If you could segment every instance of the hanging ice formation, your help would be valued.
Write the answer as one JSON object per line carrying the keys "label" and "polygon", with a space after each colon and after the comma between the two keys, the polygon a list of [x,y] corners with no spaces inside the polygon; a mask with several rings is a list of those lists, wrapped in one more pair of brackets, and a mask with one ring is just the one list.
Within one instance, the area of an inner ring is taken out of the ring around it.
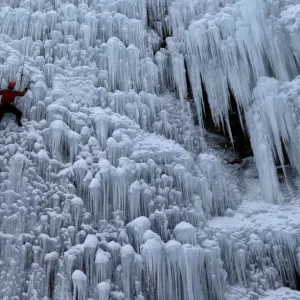
{"label": "hanging ice formation", "polygon": [[[299,35],[298,30],[300,1],[226,0],[99,0],[20,0],[0,5],[0,76],[2,89],[9,80],[16,80],[20,90],[31,78],[36,84],[19,103],[25,120],[24,130],[17,130],[6,118],[2,121],[6,125],[0,134],[0,300],[209,300],[258,299],[268,295],[283,299],[287,295],[300,300],[299,294],[291,289],[299,289],[300,264],[299,219],[298,203],[282,207],[291,215],[281,215],[272,204],[284,201],[276,171],[276,162],[284,166],[286,153],[295,172],[300,173],[299,104],[299,78],[295,78],[300,69]],[[203,100],[204,86],[215,125],[230,129],[228,114],[230,110],[229,89],[235,97],[241,119],[245,116],[244,130],[249,133],[264,197],[269,203],[250,206],[240,204],[246,188],[248,184],[237,186],[232,183],[236,179],[208,149],[203,137]],[[191,87],[201,129],[194,127],[190,108],[186,98]],[[23,82],[20,87],[20,76],[23,54],[26,54]],[[277,223],[260,216],[261,205]],[[217,222],[232,223],[240,229],[223,228]],[[30,37],[25,37],[28,24]]]}

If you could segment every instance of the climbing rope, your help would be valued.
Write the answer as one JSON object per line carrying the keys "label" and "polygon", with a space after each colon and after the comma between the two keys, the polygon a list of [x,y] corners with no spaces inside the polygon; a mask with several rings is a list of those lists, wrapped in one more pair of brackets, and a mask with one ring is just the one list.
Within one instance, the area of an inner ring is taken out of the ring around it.
{"label": "climbing rope", "polygon": [[[12,7],[10,6],[12,5],[10,5],[8,10],[4,17],[3,18],[0,23],[0,27],[1,26],[8,15],[8,14],[10,11]],[[0,87],[1,89],[2,77],[1,75],[0,82]]]}
{"label": "climbing rope", "polygon": [[0,24],[0,26],[1,26],[7,16],[11,9],[11,7],[10,7],[2,20]]}
{"label": "climbing rope", "polygon": [[23,62],[22,67],[21,78],[20,82],[20,86],[22,86],[23,73],[24,69],[25,60],[27,48],[28,40],[28,34],[31,18],[31,11],[32,13],[31,4],[31,0],[30,2],[30,9],[28,22],[27,26],[26,35],[26,39],[25,48]]}

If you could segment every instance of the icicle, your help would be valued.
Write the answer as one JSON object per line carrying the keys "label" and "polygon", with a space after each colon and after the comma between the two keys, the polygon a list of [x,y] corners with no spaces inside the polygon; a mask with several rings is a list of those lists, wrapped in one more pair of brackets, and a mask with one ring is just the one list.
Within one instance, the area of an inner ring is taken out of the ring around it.
{"label": "icicle", "polygon": [[84,24],[81,24],[80,29],[80,35],[82,39],[84,42],[85,47],[87,48],[91,45],[92,41],[92,36],[91,36],[92,34],[91,29],[88,25]]}
{"label": "icicle", "polygon": [[226,177],[222,174],[224,174],[220,161],[214,156],[209,154],[200,154],[198,158],[199,160],[200,168],[203,173],[207,179],[213,196],[212,201],[212,214],[224,215],[225,210],[229,207],[233,207],[237,200],[233,199],[229,199],[229,193],[230,189],[226,183]]}
{"label": "icicle", "polygon": [[129,208],[129,219],[132,220],[139,216],[140,214],[140,189],[141,191],[140,183],[137,181],[136,181],[130,185],[129,190],[128,196]]}
{"label": "icicle", "polygon": [[151,188],[145,184],[142,185],[141,200],[141,214],[144,215],[149,216],[150,212],[149,209],[149,205],[151,201],[152,201],[154,197],[154,193],[152,189],[151,191]]}
{"label": "icicle", "polygon": [[72,162],[74,162],[78,153],[78,147],[80,143],[81,137],[80,135],[75,132],[70,130],[69,132],[68,130],[68,136],[67,134],[68,141],[69,151],[69,160]]}
{"label": "icicle", "polygon": [[74,287],[73,298],[73,300],[77,300],[75,299],[81,300],[85,300],[86,298],[86,288],[87,278],[85,274],[81,271],[79,270],[75,270],[72,274],[72,279]]}
{"label": "icicle", "polygon": [[109,300],[110,288],[110,287],[109,283],[105,282],[102,282],[98,284],[97,287],[98,296],[98,300]]}
{"label": "icicle", "polygon": [[50,153],[53,158],[58,160],[59,161],[64,162],[68,156],[67,151],[65,151],[67,147],[67,142],[66,138],[67,130],[67,125],[62,121],[60,120],[56,120],[58,121],[53,121],[50,126],[49,137],[49,145],[48,143]]}
{"label": "icicle", "polygon": [[81,135],[81,139],[84,145],[86,145],[88,142],[90,135],[90,131],[89,127],[85,126],[84,125],[81,129],[80,133]]}
{"label": "icicle", "polygon": [[89,185],[89,191],[88,195],[89,195],[88,205],[87,207],[89,212],[91,212],[94,221],[98,222],[101,218],[102,220],[104,214],[100,212],[104,209],[103,208],[101,198],[101,186],[99,180],[95,178],[93,178]]}
{"label": "icicle", "polygon": [[94,275],[94,261],[97,247],[99,243],[97,238],[96,236],[92,234],[88,234],[83,244],[84,248],[84,258],[86,270],[87,278],[90,285],[92,284],[92,280]]}
{"label": "icicle", "polygon": [[74,163],[72,168],[74,173],[75,181],[77,185],[77,187],[78,195],[82,195],[84,191],[83,188],[83,180],[88,170],[88,166],[85,160],[83,159],[79,159],[81,160],[78,160]]}
{"label": "icicle", "polygon": [[161,237],[164,241],[168,239],[168,222],[166,214],[164,211],[155,210],[155,212],[154,213],[150,215],[151,229],[152,229],[161,236]]}
{"label": "icicle", "polygon": [[214,245],[213,246],[210,250],[206,249],[205,252],[205,268],[206,272],[207,288],[208,297],[212,298],[221,299],[223,298],[226,281],[227,273],[223,270],[222,266],[222,262],[220,259],[220,248]]}
{"label": "icicle", "polygon": [[120,244],[115,242],[116,241],[112,241],[107,244],[107,251],[111,254],[112,260],[112,270],[115,270],[118,265],[119,265],[120,261],[120,254],[121,246]]}
{"label": "icicle", "polygon": [[190,245],[183,245],[181,249],[181,253],[179,263],[183,281],[183,289],[184,299],[188,299],[195,300],[199,298],[205,298],[204,293],[204,288],[201,282],[201,278],[203,281],[204,261],[204,251],[199,246],[195,247]]}
{"label": "icicle", "polygon": [[141,251],[143,259],[145,264],[146,272],[148,278],[146,283],[147,285],[149,297],[153,299],[165,299],[165,289],[166,287],[164,283],[165,277],[165,259],[162,246],[160,242],[156,239],[148,239],[141,247]]}
{"label": "icicle", "polygon": [[240,285],[246,285],[247,281],[246,270],[247,263],[246,262],[246,254],[244,250],[242,249],[238,249],[234,255],[234,261],[237,273],[238,281]]}
{"label": "icicle", "polygon": [[115,171],[113,176],[115,179],[115,185],[114,185],[112,190],[113,202],[113,210],[119,210],[123,212],[123,214],[125,213],[126,203],[128,185],[127,180],[127,176],[126,172],[124,168],[120,168],[118,167]]}
{"label": "icicle", "polygon": [[196,243],[196,228],[190,224],[186,222],[182,222],[178,224],[177,224],[175,228],[174,229],[174,233],[177,240],[183,244],[187,243],[188,244],[195,245]]}
{"label": "icicle", "polygon": [[83,202],[81,198],[77,197],[76,197],[72,199],[70,205],[70,210],[75,227],[78,231],[79,225],[80,225],[82,220],[83,206]]}
{"label": "icicle", "polygon": [[185,109],[185,99],[187,91],[186,74],[185,76],[186,71],[184,65],[184,59],[182,55],[175,55],[172,59],[172,65],[174,80],[179,94],[179,98],[181,102],[181,107]]}
{"label": "icicle", "polygon": [[9,175],[10,181],[12,184],[12,186],[16,192],[18,192],[21,186],[21,184],[22,174],[26,165],[27,160],[25,156],[21,154],[17,153],[11,158],[10,163],[10,171]]}
{"label": "icicle", "polygon": [[50,286],[55,282],[56,270],[56,262],[57,262],[59,258],[59,254],[57,252],[53,251],[54,252],[48,253],[49,254],[45,255],[44,260],[47,266],[46,267],[46,271],[47,277],[46,282],[47,280],[47,294],[49,297],[50,293]]}
{"label": "icicle", "polygon": [[99,248],[97,251],[95,261],[96,281],[99,282],[106,280],[111,279],[112,267],[111,259],[111,255],[107,252],[106,252]]}
{"label": "icicle", "polygon": [[88,170],[86,175],[83,180],[83,193],[82,195],[84,199],[88,199],[89,193],[89,186],[91,182],[93,179],[93,175],[91,171],[89,170]]}
{"label": "icicle", "polygon": [[[268,201],[273,202],[282,202],[282,198],[281,193],[279,188],[279,184],[275,167],[275,165],[270,146],[266,140],[263,128],[258,114],[251,115],[250,112],[247,116],[247,121],[249,128],[251,143],[254,154],[256,158],[256,165],[259,173],[260,179],[264,187],[262,191]],[[253,127],[249,124],[256,124]]]}
{"label": "icicle", "polygon": [[140,250],[141,244],[142,246],[144,233],[149,229],[150,229],[150,223],[149,219],[143,216],[142,216],[135,219],[126,225],[126,226],[128,230],[128,235],[132,245],[133,243],[135,247],[135,249],[139,254]]}
{"label": "icicle", "polygon": [[148,230],[144,233],[143,238],[143,242],[144,244],[147,240],[151,239],[155,239],[159,241],[161,241],[161,239],[159,235],[150,230]]}
{"label": "icicle", "polygon": [[94,123],[96,135],[101,147],[104,148],[106,144],[106,142],[108,138],[109,122],[109,118],[107,114],[103,111],[100,111],[94,118]]}
{"label": "icicle", "polygon": [[111,164],[108,160],[104,159],[100,159],[98,163],[99,169],[98,175],[99,174],[100,175],[101,183],[101,189],[102,194],[101,195],[103,218],[106,219],[108,218],[108,206],[110,193],[111,175]]}
{"label": "icicle", "polygon": [[167,299],[174,300],[179,300],[181,299],[181,295],[183,288],[181,281],[179,262],[181,250],[182,245],[178,242],[173,240],[167,242],[165,246],[166,252],[166,284],[168,287],[166,290],[166,295]]}
{"label": "icicle", "polygon": [[122,277],[122,281],[123,289],[125,296],[129,299],[131,299],[133,294],[132,292],[133,280],[133,265],[135,252],[131,245],[126,245],[122,247],[121,252],[121,263],[123,272]]}

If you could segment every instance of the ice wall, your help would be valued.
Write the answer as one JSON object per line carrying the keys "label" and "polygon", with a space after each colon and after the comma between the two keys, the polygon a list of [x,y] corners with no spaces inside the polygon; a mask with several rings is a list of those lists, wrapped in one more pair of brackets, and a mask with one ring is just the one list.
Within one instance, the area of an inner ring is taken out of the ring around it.
{"label": "ice wall", "polygon": [[[199,129],[194,128],[191,111],[186,97],[189,79],[201,124],[203,102],[201,84],[203,80],[214,120],[219,126],[228,126],[228,88],[232,89],[241,111],[247,112],[247,124],[266,197],[270,202],[281,201],[274,163],[277,158],[283,163],[282,139],[294,167],[297,171],[297,119],[297,93],[289,85],[278,81],[292,79],[298,71],[297,42],[287,42],[295,36],[293,22],[289,20],[291,7],[283,10],[283,2],[247,1],[172,1],[156,0],[100,1],[58,1],[30,0],[4,4],[0,11],[0,68],[1,87],[5,87],[8,80],[16,80],[18,88],[23,88],[31,78],[36,83],[17,105],[23,110],[24,129],[17,129],[8,117],[4,119],[0,133],[0,299],[107,300],[168,300],[229,299],[230,286],[238,284],[249,291],[248,299],[254,299],[268,290],[280,287],[288,280],[294,289],[299,275],[299,241],[281,233],[273,236],[246,232],[248,240],[243,240],[245,232],[238,237],[212,232],[206,222],[218,216],[231,215],[242,200],[237,188],[229,179],[227,172],[215,155],[204,152],[207,148]],[[289,101],[280,96],[281,90],[290,91]],[[23,82],[20,78],[24,53],[26,53]],[[274,76],[278,79],[261,79],[256,87],[256,82],[261,75]],[[278,94],[280,106],[273,103]],[[29,21],[29,38],[25,33]]]}
{"label": "ice wall", "polygon": [[[296,152],[298,148],[298,139],[287,137],[294,134],[289,132],[297,127],[299,118],[297,114],[287,121],[288,116],[279,116],[281,110],[290,110],[274,101],[274,106],[279,112],[274,113],[268,98],[272,92],[277,93],[276,85],[270,80],[261,78],[270,77],[283,82],[288,82],[294,79],[299,73],[299,53],[297,29],[299,5],[298,1],[287,2],[253,1],[243,0],[239,1],[227,1],[221,5],[218,1],[174,1],[170,4],[168,14],[172,31],[172,37],[167,38],[168,55],[173,62],[169,64],[174,76],[173,82],[180,96],[188,88],[185,80],[177,80],[181,73],[187,72],[200,119],[202,114],[203,98],[202,83],[207,94],[207,99],[215,125],[226,127],[230,136],[229,115],[230,110],[229,89],[233,94],[238,107],[241,123],[243,113],[247,115],[246,125],[243,129],[250,135],[252,148],[256,159],[262,186],[265,191],[265,196],[268,201],[276,203],[282,202],[282,196],[279,189],[274,160],[283,164],[283,152],[287,151],[294,169],[299,170],[299,165],[295,159]],[[258,98],[260,103],[265,107],[261,121],[255,112]],[[186,63],[181,63],[183,56]],[[266,130],[268,137],[263,137]],[[269,122],[264,126],[259,124]],[[256,123],[256,130],[252,127]]]}

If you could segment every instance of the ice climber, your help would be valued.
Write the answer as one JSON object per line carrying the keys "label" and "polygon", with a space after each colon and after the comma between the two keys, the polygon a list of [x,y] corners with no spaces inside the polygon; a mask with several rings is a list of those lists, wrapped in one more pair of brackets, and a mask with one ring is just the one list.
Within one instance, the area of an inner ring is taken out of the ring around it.
{"label": "ice climber", "polygon": [[18,91],[14,90],[16,83],[12,81],[10,81],[7,89],[1,90],[0,91],[0,95],[2,96],[1,100],[0,109],[0,123],[5,113],[12,113],[17,116],[16,117],[15,122],[19,125],[17,126],[22,127],[21,119],[22,115],[22,113],[14,104],[15,98],[19,96],[24,96],[29,88],[29,83],[26,88],[22,91]]}

